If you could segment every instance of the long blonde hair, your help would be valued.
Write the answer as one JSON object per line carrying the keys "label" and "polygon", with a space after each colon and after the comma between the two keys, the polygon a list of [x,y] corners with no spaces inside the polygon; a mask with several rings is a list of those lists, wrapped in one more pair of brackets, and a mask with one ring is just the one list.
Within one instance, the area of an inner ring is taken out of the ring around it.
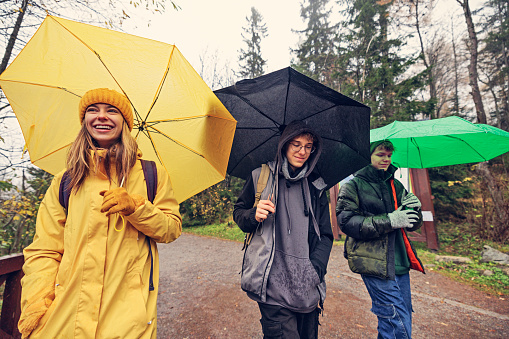
{"label": "long blonde hair", "polygon": [[[99,157],[95,141],[87,130],[85,121],[83,120],[81,128],[75,140],[69,150],[66,161],[67,169],[71,178],[69,187],[72,187],[72,192],[77,192],[89,174],[92,153],[95,155],[95,163],[97,167],[99,163]],[[131,135],[128,125],[124,122],[122,126],[122,131],[119,140],[107,149],[106,155],[104,159],[104,166],[108,180],[112,181],[110,170],[111,165],[114,161],[118,180],[127,179],[131,168],[136,164],[138,147],[136,140]]]}

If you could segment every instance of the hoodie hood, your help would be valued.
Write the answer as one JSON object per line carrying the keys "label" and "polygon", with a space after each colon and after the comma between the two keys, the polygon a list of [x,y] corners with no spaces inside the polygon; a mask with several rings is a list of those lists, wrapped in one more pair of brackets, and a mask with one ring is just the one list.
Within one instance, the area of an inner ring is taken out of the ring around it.
{"label": "hoodie hood", "polygon": [[306,162],[307,166],[307,170],[303,177],[308,177],[309,175],[314,169],[321,153],[322,149],[322,141],[319,135],[315,132],[302,121],[297,120],[292,122],[285,127],[279,140],[277,153],[275,161],[276,161],[278,171],[280,171],[283,163],[283,159],[285,156],[286,150],[284,146],[290,141],[294,138],[302,134],[308,133],[312,134],[315,138],[314,146],[316,147],[315,151],[311,154]]}

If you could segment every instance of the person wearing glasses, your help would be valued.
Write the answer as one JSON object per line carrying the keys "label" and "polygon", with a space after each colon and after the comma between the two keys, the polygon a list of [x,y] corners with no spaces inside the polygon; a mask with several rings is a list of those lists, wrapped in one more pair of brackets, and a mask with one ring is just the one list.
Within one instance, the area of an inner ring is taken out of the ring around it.
{"label": "person wearing glasses", "polygon": [[[325,275],[333,240],[325,181],[313,171],[320,156],[322,148],[322,141],[318,135],[301,121],[294,121],[285,128],[279,140],[276,158],[267,164],[269,169],[268,178],[261,174],[262,168],[255,169],[247,179],[242,191],[234,207],[233,218],[243,232],[248,233],[242,269],[241,287],[251,299],[258,303],[261,315],[261,322],[264,338],[318,338],[318,318],[323,306],[325,295]],[[266,181],[261,183],[264,188],[257,203],[256,194],[260,186],[258,181]]]}

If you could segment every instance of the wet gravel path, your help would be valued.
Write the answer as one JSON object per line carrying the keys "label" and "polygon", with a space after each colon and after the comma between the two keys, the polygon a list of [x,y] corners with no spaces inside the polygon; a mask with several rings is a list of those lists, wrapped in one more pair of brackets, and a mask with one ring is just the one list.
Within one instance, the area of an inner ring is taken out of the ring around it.
{"label": "wet gravel path", "polygon": [[[187,234],[183,235],[172,244],[159,244],[160,263],[160,286],[158,302],[158,338],[262,338],[258,307],[240,289],[240,271],[242,259],[241,243]],[[509,301],[485,294],[433,272],[425,274],[411,272],[414,314],[413,323],[413,338],[509,338]],[[328,268],[327,280],[327,296],[324,315],[320,317],[321,326],[319,332],[320,338],[376,338],[376,317],[370,311],[370,299],[359,275],[352,273],[342,255],[342,246],[334,246]]]}

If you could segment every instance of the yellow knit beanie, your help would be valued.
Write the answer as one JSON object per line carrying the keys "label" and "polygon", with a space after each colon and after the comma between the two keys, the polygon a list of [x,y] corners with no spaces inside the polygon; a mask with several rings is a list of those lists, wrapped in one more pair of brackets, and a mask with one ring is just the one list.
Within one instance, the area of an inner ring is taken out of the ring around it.
{"label": "yellow knit beanie", "polygon": [[82,97],[79,104],[79,112],[80,124],[83,120],[85,115],[86,110],[90,105],[99,103],[108,104],[113,106],[119,109],[128,125],[131,132],[133,128],[133,112],[129,100],[122,94],[114,90],[109,89],[105,88],[98,88],[87,91]]}

